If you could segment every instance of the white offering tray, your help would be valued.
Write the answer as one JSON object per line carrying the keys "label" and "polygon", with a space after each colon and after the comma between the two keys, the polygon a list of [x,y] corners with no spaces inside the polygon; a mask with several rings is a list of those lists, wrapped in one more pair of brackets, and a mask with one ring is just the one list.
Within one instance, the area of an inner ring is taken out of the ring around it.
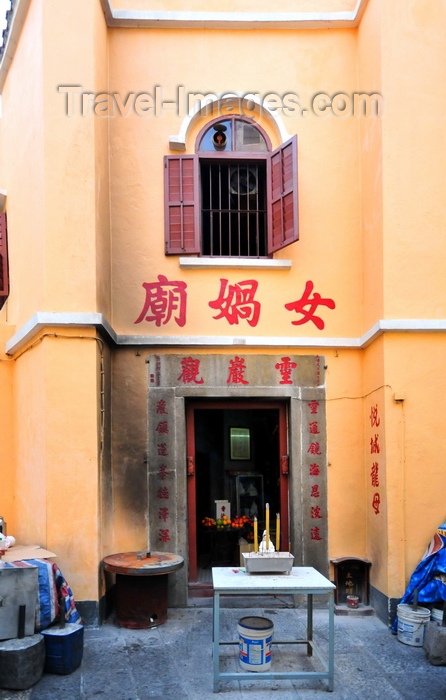
{"label": "white offering tray", "polygon": [[294,555],[288,552],[274,551],[276,552],[253,552],[243,553],[245,564],[246,573],[283,573],[290,574],[293,566],[294,559]]}

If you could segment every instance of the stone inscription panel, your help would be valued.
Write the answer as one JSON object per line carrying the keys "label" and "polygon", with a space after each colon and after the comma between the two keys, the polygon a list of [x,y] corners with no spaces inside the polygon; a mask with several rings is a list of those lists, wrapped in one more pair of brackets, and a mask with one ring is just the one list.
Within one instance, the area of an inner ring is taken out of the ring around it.
{"label": "stone inscription panel", "polygon": [[245,355],[238,353],[223,355],[186,354],[182,355],[150,356],[149,387],[177,387],[250,388],[275,387],[283,389],[285,396],[294,387],[318,387],[325,384],[325,375],[324,362],[322,356],[276,355]]}

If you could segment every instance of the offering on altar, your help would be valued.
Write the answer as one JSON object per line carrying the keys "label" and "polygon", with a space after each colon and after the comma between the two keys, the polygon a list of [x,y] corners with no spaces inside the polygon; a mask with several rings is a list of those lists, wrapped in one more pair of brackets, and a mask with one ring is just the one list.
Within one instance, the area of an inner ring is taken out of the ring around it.
{"label": "offering on altar", "polygon": [[266,534],[266,529],[263,534],[262,540],[259,546],[259,552],[275,552],[275,548],[271,539],[267,543]]}
{"label": "offering on altar", "polygon": [[276,513],[276,545],[275,547],[270,537],[270,510],[268,502],[265,507],[266,508],[265,519],[266,528],[263,533],[262,541],[258,545],[258,522],[255,516],[253,521],[254,535],[254,552],[243,553],[244,562],[247,573],[283,573],[290,574],[293,566],[294,557],[291,553],[279,551],[280,545],[280,514]]}
{"label": "offering on altar", "polygon": [[288,552],[262,552],[249,552],[243,554],[246,573],[251,574],[279,573],[290,574],[294,563],[294,556]]}

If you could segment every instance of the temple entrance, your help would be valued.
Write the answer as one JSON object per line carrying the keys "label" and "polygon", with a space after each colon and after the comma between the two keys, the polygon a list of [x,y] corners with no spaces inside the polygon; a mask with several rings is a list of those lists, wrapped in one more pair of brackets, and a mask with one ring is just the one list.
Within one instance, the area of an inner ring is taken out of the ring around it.
{"label": "temple entrance", "polygon": [[[188,596],[211,595],[211,567],[240,564],[240,547],[250,545],[248,520],[257,512],[259,535],[263,534],[266,502],[270,504],[270,535],[274,537],[276,513],[280,513],[280,551],[291,549],[296,566],[313,566],[326,576],[328,566],[327,470],[324,360],[318,356],[247,355],[241,359],[245,368],[243,381],[233,381],[229,372],[233,359],[226,354],[201,354],[193,357],[171,354],[150,356],[147,471],[148,507],[148,550],[180,554],[187,564],[169,579],[169,598],[173,605],[187,605]],[[207,527],[203,521],[207,518],[216,520],[217,500],[232,520],[224,527]],[[184,374],[183,367],[191,362],[195,373],[191,376]],[[235,516],[244,521],[240,529],[232,527]],[[292,364],[292,374],[281,371]]]}
{"label": "temple entrance", "polygon": [[242,551],[248,551],[253,545],[253,517],[258,519],[258,531],[261,536],[265,526],[266,503],[269,505],[271,538],[276,546],[276,529],[277,513],[280,517],[280,550],[289,550],[289,522],[287,412],[286,403],[278,401],[238,400],[194,400],[186,403],[187,428],[187,462],[189,595],[211,595],[211,566],[240,566]]}

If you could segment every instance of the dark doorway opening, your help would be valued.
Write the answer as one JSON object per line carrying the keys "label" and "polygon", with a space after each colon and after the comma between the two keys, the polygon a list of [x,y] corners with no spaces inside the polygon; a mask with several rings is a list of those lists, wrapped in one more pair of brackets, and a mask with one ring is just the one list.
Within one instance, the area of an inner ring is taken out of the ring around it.
{"label": "dark doorway opening", "polygon": [[[288,475],[286,415],[286,405],[278,402],[197,402],[189,403],[187,409],[189,578],[190,590],[198,589],[198,595],[211,594],[211,566],[240,566],[242,552],[253,545],[252,517],[257,516],[259,536],[264,532],[266,504],[269,503],[271,536],[275,544],[275,517],[280,512],[281,526],[280,550],[289,549],[288,524]],[[221,507],[231,523],[218,526]],[[211,519],[218,523],[209,525]]]}

